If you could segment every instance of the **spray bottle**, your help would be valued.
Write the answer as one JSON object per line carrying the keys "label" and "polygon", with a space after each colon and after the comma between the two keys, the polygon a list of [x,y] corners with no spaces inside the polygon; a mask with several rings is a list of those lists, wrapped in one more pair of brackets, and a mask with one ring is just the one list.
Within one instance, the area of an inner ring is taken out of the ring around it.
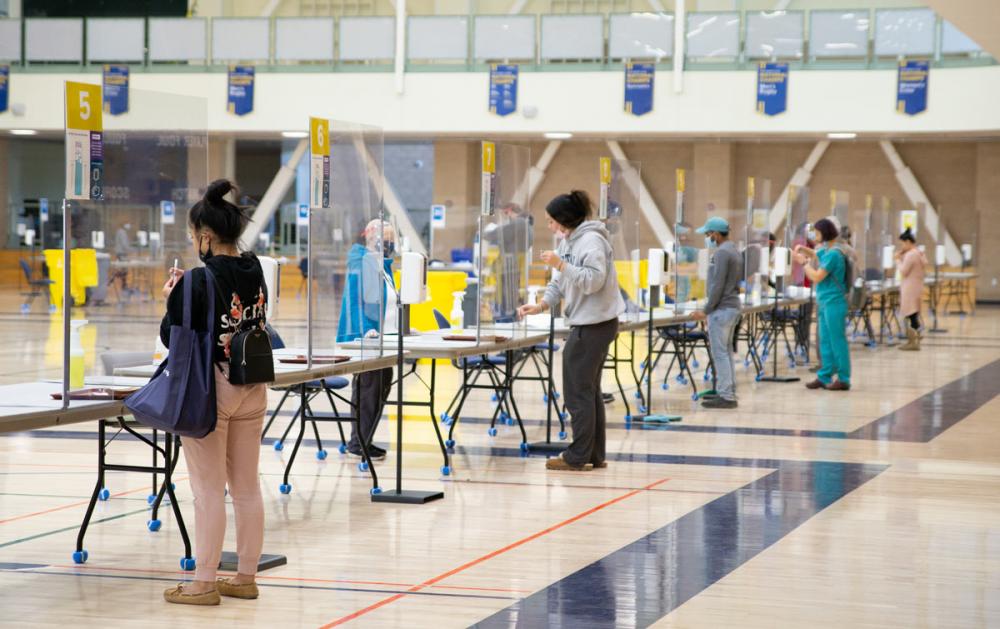
{"label": "spray bottle", "polygon": [[465,291],[456,291],[452,293],[454,299],[449,318],[450,323],[453,328],[462,328],[464,325],[464,312],[462,306],[465,295]]}
{"label": "spray bottle", "polygon": [[535,285],[530,285],[527,287],[528,293],[528,305],[535,305],[538,303],[537,298],[538,292],[542,287]]}
{"label": "spray bottle", "polygon": [[84,351],[80,334],[82,327],[88,324],[88,320],[72,320],[70,323],[71,327],[70,348],[70,388],[75,389],[81,389],[84,385]]}

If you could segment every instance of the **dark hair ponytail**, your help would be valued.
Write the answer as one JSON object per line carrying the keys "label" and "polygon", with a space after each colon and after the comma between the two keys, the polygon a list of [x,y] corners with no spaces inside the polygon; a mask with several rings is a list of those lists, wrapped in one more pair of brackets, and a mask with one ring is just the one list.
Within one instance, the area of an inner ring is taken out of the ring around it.
{"label": "dark hair ponytail", "polygon": [[915,238],[910,228],[906,228],[899,236],[899,240],[909,242],[915,244]]}
{"label": "dark hair ponytail", "polygon": [[208,187],[202,199],[193,205],[189,213],[189,222],[196,230],[206,227],[211,229],[223,244],[236,244],[251,219],[245,209],[225,199],[225,195],[231,192],[238,197],[238,190],[230,180],[220,179],[212,182]]}
{"label": "dark hair ponytail", "polygon": [[592,213],[592,204],[587,193],[581,190],[573,190],[568,194],[562,194],[552,199],[546,208],[546,212],[559,224],[570,229],[574,229],[584,222]]}

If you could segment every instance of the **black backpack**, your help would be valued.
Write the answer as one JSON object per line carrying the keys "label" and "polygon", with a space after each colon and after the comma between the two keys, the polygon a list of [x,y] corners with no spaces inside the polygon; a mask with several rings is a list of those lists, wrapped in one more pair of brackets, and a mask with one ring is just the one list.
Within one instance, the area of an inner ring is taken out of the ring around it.
{"label": "black backpack", "polygon": [[[272,382],[274,378],[274,368],[271,338],[261,324],[263,319],[252,319],[241,322],[240,328],[230,337],[228,381],[234,385],[246,385]],[[206,273],[212,273],[206,266]],[[214,282],[218,291],[218,282]]]}
{"label": "black backpack", "polygon": [[868,292],[864,279],[856,276],[853,262],[846,248],[839,242],[835,247],[840,252],[844,259],[844,274],[843,283],[838,282],[845,293],[845,296],[848,303],[849,310],[854,311],[861,310],[866,304],[868,297]]}

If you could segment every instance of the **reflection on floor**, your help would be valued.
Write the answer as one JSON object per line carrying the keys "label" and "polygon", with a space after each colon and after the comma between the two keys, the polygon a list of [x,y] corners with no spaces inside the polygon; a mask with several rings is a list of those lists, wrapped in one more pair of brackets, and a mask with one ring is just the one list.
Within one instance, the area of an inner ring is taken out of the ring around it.
{"label": "reflection on floor", "polygon": [[[545,472],[542,456],[521,456],[517,427],[500,426],[496,438],[486,434],[493,407],[485,393],[477,393],[457,430],[453,477],[440,477],[440,457],[430,424],[417,410],[407,410],[403,482],[408,489],[443,489],[446,499],[423,507],[370,503],[370,478],[335,450],[336,429],[321,426],[331,456],[320,462],[309,439],[295,465],[290,496],[278,493],[288,449],[276,452],[270,438],[262,447],[262,484],[267,512],[266,551],[287,554],[290,564],[261,574],[262,596],[258,601],[225,600],[219,609],[166,608],[158,593],[185,575],[176,568],[182,545],[173,518],[164,511],[161,531],[147,532],[149,478],[120,472],[109,476],[110,501],[100,503],[86,543],[91,559],[82,567],[69,559],[95,474],[94,426],[82,425],[0,437],[0,605],[8,618],[46,627],[81,621],[113,628],[133,623],[139,614],[147,627],[225,621],[244,626],[519,627],[932,626],[1000,626],[1000,551],[995,524],[1000,516],[1000,311],[983,308],[973,317],[942,321],[949,333],[926,338],[923,353],[906,355],[891,348],[854,348],[855,389],[849,393],[807,392],[800,384],[754,383],[747,373],[740,373],[738,411],[702,411],[682,386],[654,390],[654,407],[683,415],[682,423],[659,427],[626,426],[621,399],[609,404],[609,469],[582,473]],[[59,328],[47,314],[18,315],[16,300],[0,300],[4,383],[58,375]],[[85,340],[93,363],[102,351],[151,349],[159,315],[154,304],[80,312],[93,323]],[[544,437],[544,405],[536,382],[516,388],[531,441]],[[109,451],[124,462],[145,463],[149,453],[134,440],[117,439]],[[193,512],[183,459],[178,472],[178,496],[189,525]],[[459,381],[451,367],[441,367],[440,406],[447,402]],[[394,412],[379,430],[377,441],[396,451]],[[291,315],[278,323],[292,344],[304,332]],[[395,483],[393,455],[378,467],[382,486]],[[278,437],[291,417],[283,411],[269,437]]]}

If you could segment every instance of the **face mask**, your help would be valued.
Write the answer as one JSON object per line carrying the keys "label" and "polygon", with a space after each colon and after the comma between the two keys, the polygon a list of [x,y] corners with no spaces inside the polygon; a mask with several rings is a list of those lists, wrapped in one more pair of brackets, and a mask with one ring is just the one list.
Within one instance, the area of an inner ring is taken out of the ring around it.
{"label": "face mask", "polygon": [[383,241],[383,253],[385,258],[392,258],[395,253],[395,241]]}
{"label": "face mask", "polygon": [[705,239],[705,244],[706,248],[710,249],[714,249],[716,247],[716,243],[715,242],[710,236],[706,236]]}
{"label": "face mask", "polygon": [[199,258],[203,263],[207,263],[208,260],[214,256],[211,246],[211,240],[209,237],[207,247],[204,253],[201,252],[199,239]]}
{"label": "face mask", "polygon": [[816,232],[813,230],[809,230],[806,235],[807,239],[812,241],[816,241]]}

